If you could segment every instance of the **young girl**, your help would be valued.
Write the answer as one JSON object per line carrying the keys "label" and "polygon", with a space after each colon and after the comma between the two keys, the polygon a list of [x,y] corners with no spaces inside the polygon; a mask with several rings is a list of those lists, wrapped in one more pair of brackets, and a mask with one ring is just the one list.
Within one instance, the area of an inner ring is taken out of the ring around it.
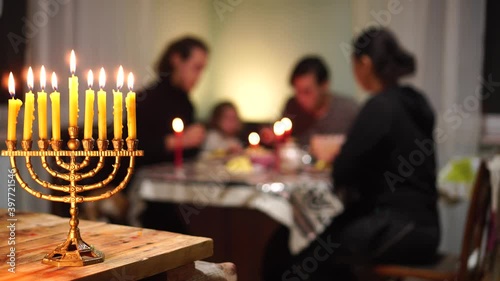
{"label": "young girl", "polygon": [[242,151],[242,145],[237,135],[240,133],[242,126],[236,107],[230,102],[222,102],[214,107],[209,124],[209,128],[203,148],[205,153],[216,153],[220,152],[226,154],[230,154],[237,153]]}

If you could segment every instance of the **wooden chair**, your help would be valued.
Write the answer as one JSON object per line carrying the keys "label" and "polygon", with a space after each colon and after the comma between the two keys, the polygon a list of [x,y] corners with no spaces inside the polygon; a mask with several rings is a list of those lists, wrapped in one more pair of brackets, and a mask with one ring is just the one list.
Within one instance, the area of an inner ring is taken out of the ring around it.
{"label": "wooden chair", "polygon": [[489,211],[491,193],[490,174],[484,161],[479,169],[474,186],[466,223],[461,252],[460,256],[456,257],[448,255],[440,255],[435,263],[429,266],[397,265],[384,264],[373,266],[369,271],[375,276],[382,279],[390,277],[391,279],[401,280],[409,277],[440,281],[451,281],[480,280],[484,274],[485,270],[483,261],[486,255],[483,238],[487,232],[486,229]]}

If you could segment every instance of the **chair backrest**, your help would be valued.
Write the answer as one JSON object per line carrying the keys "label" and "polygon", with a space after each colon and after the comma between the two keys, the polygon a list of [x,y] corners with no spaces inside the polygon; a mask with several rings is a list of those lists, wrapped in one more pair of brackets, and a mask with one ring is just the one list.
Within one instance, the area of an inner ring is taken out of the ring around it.
{"label": "chair backrest", "polygon": [[490,173],[484,161],[482,161],[478,172],[472,192],[472,196],[470,202],[462,245],[460,259],[460,263],[458,271],[458,281],[475,280],[479,280],[484,273],[483,260],[486,248],[484,238],[486,231],[489,214],[491,200],[491,192]]}

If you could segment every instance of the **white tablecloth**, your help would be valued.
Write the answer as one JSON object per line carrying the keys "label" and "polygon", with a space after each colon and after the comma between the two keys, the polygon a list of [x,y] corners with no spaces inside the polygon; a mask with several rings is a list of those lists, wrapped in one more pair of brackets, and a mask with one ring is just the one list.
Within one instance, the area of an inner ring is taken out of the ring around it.
{"label": "white tablecloth", "polygon": [[189,218],[207,206],[246,208],[259,210],[283,225],[288,227],[290,231],[289,247],[292,253],[296,254],[309,245],[343,209],[342,203],[331,193],[331,183],[328,175],[322,175],[306,173],[295,175],[279,175],[271,173],[265,173],[238,175],[233,175],[225,171],[224,166],[220,165],[209,165],[188,167],[182,172],[177,172],[170,166],[161,165],[147,168],[140,171],[131,186],[130,198],[131,202],[130,219],[133,224],[139,226],[141,222],[137,219],[145,206],[144,201],[174,202],[180,204],[179,207],[186,223],[189,223]]}

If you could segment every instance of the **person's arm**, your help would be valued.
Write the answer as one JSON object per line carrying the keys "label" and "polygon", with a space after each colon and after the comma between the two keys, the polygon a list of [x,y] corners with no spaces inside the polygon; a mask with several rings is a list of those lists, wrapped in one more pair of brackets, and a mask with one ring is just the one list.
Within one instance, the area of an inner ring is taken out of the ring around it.
{"label": "person's arm", "polygon": [[353,125],[360,111],[360,109],[359,105],[356,101],[349,99],[349,101],[346,105],[345,114],[346,114],[346,118],[348,125],[347,127],[350,129]]}
{"label": "person's arm", "polygon": [[[189,149],[194,148],[200,148],[205,140],[205,129],[203,125],[199,124],[194,124],[187,127],[184,131],[182,137],[182,142],[183,148]],[[167,134],[163,140],[165,149],[168,151],[172,151],[175,149],[177,140],[174,134]]]}
{"label": "person's arm", "polygon": [[366,103],[359,114],[351,129],[346,141],[343,146],[339,155],[335,158],[333,170],[333,177],[336,185],[347,185],[354,179],[360,176],[360,171],[366,161],[365,157],[372,151],[389,132],[392,120],[392,110],[385,98],[381,97],[374,97]]}

